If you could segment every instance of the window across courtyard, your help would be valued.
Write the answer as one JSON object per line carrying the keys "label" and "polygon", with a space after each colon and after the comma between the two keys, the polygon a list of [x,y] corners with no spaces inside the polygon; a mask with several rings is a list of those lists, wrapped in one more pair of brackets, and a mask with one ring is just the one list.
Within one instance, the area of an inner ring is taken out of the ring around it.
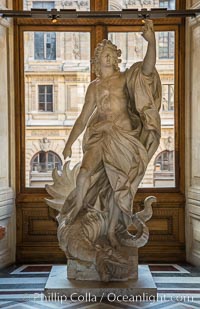
{"label": "window across courtyard", "polygon": [[56,33],[52,32],[35,32],[34,35],[34,59],[37,60],[56,60]]}
{"label": "window across courtyard", "polygon": [[39,111],[49,112],[53,112],[53,86],[51,85],[39,85],[38,88],[38,105]]}

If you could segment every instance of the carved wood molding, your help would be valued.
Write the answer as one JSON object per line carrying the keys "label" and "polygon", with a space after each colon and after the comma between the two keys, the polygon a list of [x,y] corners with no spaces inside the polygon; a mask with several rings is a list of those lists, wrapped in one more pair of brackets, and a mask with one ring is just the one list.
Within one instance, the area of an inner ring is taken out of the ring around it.
{"label": "carved wood molding", "polygon": [[89,1],[91,2],[91,11],[106,11],[108,7],[108,0],[93,0]]}
{"label": "carved wood molding", "polygon": [[[32,19],[28,18],[24,19],[20,18],[17,18],[17,24],[20,25],[45,25],[52,26],[56,31],[57,26],[66,25],[70,25],[77,26],[82,25],[86,26],[93,25],[117,25],[121,26],[134,25],[142,26],[142,21],[140,20],[135,19],[131,19],[101,18],[84,18],[76,19],[58,20],[56,24],[57,25],[53,25],[51,21],[47,19]],[[183,23],[181,18],[166,18],[164,19],[158,19],[154,20],[154,25],[162,25],[179,24]]]}
{"label": "carved wood molding", "polygon": [[[57,230],[56,222],[52,220],[48,217],[48,209],[36,209],[30,208],[28,209],[24,209],[22,210],[23,226],[22,232],[23,234],[22,238],[24,242],[29,242],[30,244],[33,243],[38,242],[42,243],[43,242],[48,243],[52,242],[57,243],[57,237],[56,228]],[[44,229],[44,225],[45,223],[45,227]]]}

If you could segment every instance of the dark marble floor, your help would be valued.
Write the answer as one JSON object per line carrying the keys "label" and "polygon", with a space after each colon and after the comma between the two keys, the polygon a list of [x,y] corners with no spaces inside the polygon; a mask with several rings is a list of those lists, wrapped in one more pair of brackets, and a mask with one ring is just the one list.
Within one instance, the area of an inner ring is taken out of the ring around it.
{"label": "dark marble floor", "polygon": [[84,294],[79,300],[75,299],[68,299],[66,300],[61,298],[53,301],[46,298],[43,293],[45,285],[51,270],[52,265],[44,265],[32,265],[12,266],[0,271],[0,308],[13,309],[31,309],[80,308],[128,308],[145,309],[149,308],[154,309],[170,309],[174,308],[178,309],[195,308],[200,308],[200,268],[196,268],[189,265],[165,264],[155,264],[149,265],[153,278],[158,290],[157,300],[146,301],[145,298],[138,302],[132,299],[129,299],[123,302],[121,299],[115,300],[101,299],[90,299]]}

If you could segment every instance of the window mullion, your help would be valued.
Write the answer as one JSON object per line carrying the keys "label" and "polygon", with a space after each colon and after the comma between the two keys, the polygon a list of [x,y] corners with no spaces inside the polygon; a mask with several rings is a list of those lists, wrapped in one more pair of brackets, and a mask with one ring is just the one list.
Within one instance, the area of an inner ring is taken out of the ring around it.
{"label": "window mullion", "polygon": [[107,11],[108,9],[108,1],[110,0],[90,0],[91,7],[91,11]]}

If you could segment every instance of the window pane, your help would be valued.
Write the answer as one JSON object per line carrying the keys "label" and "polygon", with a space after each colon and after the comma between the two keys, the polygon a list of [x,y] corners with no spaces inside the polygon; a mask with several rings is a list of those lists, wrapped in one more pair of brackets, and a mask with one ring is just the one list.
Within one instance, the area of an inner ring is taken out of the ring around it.
{"label": "window pane", "polygon": [[55,8],[59,10],[62,9],[75,9],[78,11],[89,11],[90,9],[90,0],[65,0],[47,1],[42,1],[32,0],[34,1],[28,0],[23,0],[23,6],[25,10],[29,10],[32,8],[38,8],[52,10],[50,9]]}
{"label": "window pane", "polygon": [[[55,2],[53,1],[32,1],[32,8],[41,8],[50,10],[54,8],[55,6]],[[26,0],[25,3],[27,2]]]}
{"label": "window pane", "polygon": [[109,10],[114,11],[119,11],[123,9],[137,9],[148,8],[146,9],[155,8],[159,8],[175,9],[176,1],[177,0],[109,0]]}
{"label": "window pane", "polygon": [[35,32],[34,35],[34,57],[36,60],[45,59],[44,52],[44,33],[42,32]]}
{"label": "window pane", "polygon": [[[169,153],[174,153],[174,140],[175,136],[174,131],[174,44],[173,46],[173,53],[171,57],[161,58],[157,55],[157,62],[156,66],[161,78],[162,86],[162,104],[160,112],[161,118],[161,140],[160,145],[149,164],[144,177],[140,185],[142,187],[175,187],[175,178],[174,157],[169,161]],[[109,34],[108,38],[121,49],[122,53],[121,59],[120,70],[124,71],[131,66],[135,62],[143,60],[146,52],[147,44],[139,32],[113,32]],[[156,32],[157,50],[160,48],[160,43],[159,39],[162,33],[164,33],[164,37],[167,41],[169,37],[174,37],[174,32],[164,32]],[[163,151],[162,160],[159,158],[159,154]],[[169,165],[171,169],[169,174]],[[165,174],[162,170],[167,171]]]}
{"label": "window pane", "polygon": [[43,94],[39,94],[39,103],[44,103],[45,101],[45,95]]}
{"label": "window pane", "polygon": [[56,58],[56,33],[46,33],[46,59],[51,60],[55,60]]}
{"label": "window pane", "polygon": [[47,103],[52,103],[53,99],[52,101],[52,94],[47,94],[46,99],[47,97]]}
{"label": "window pane", "polygon": [[35,60],[56,60],[56,33],[52,32],[35,32],[34,35],[34,56]]}
{"label": "window pane", "polygon": [[[24,64],[25,86],[25,103],[26,125],[26,187],[44,187],[45,183],[52,184],[52,170],[54,167],[61,168],[64,162],[62,154],[63,149],[72,127],[82,108],[87,87],[90,81],[90,33],[86,32],[24,32]],[[54,37],[58,43],[56,49],[56,57],[54,61],[43,58],[39,60],[35,58],[34,45],[34,39],[38,34],[38,41],[43,39],[44,53],[48,53],[49,43],[51,45]],[[82,155],[81,136],[74,144],[73,151],[72,166],[81,160]],[[46,154],[46,160],[42,162],[39,154],[37,158],[34,156],[42,151]]]}
{"label": "window pane", "polygon": [[53,162],[53,160],[55,156],[55,155],[52,154],[54,153],[48,153],[48,163],[51,162]]}
{"label": "window pane", "polygon": [[172,84],[163,84],[162,87],[162,111],[173,111],[174,109],[174,85]]}
{"label": "window pane", "polygon": [[175,178],[174,171],[174,151],[164,150],[161,154],[157,156],[155,160],[154,173],[154,185],[157,187],[166,187],[173,186]]}
{"label": "window pane", "polygon": [[158,55],[160,59],[173,59],[174,57],[174,32],[160,32],[158,38]]}
{"label": "window pane", "polygon": [[47,94],[52,94],[52,85],[47,85],[46,88]]}
{"label": "window pane", "polygon": [[45,111],[45,103],[39,103],[39,111]]}
{"label": "window pane", "polygon": [[47,103],[46,106],[46,111],[51,112],[53,111],[53,104],[49,103]]}

